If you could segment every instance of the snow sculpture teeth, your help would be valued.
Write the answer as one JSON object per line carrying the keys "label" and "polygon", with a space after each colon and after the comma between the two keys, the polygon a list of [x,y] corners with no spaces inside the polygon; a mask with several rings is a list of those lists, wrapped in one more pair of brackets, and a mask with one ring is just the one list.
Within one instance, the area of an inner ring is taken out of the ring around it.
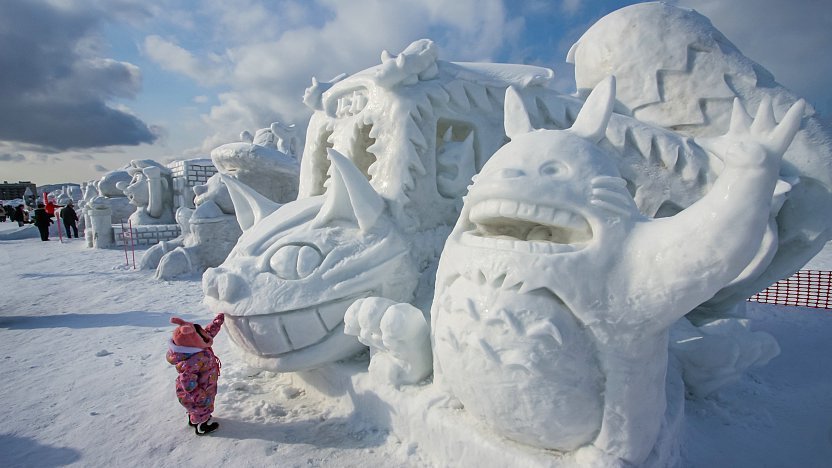
{"label": "snow sculpture teeth", "polygon": [[[555,253],[574,251],[584,247],[592,238],[592,230],[586,219],[576,213],[568,210],[522,202],[498,199],[485,201],[472,206],[468,219],[475,224],[475,229],[463,233],[461,242],[469,242],[482,247],[498,247],[522,250],[526,252]],[[524,245],[531,242],[536,245]]]}

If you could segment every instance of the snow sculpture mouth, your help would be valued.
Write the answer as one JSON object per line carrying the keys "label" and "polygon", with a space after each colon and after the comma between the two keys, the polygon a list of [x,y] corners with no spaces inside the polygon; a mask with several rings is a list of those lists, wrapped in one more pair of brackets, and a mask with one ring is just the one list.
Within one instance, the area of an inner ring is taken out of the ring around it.
{"label": "snow sculpture mouth", "polygon": [[585,217],[571,210],[551,206],[501,199],[479,202],[470,209],[469,220],[473,227],[462,234],[461,241],[465,245],[533,253],[542,253],[547,254],[573,252],[583,249],[594,238],[591,226]]}
{"label": "snow sculpture mouth", "polygon": [[355,300],[373,295],[372,290],[297,310],[275,312],[263,315],[249,316],[227,315],[234,326],[229,328],[236,343],[250,353],[265,358],[277,357],[322,343],[334,334],[341,334],[343,328],[344,312]]}

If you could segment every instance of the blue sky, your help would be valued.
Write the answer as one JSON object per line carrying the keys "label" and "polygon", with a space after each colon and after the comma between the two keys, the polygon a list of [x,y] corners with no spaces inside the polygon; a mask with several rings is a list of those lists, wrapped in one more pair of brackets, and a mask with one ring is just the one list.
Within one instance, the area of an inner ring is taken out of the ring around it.
{"label": "blue sky", "polygon": [[[455,61],[493,61],[543,65],[555,69],[557,87],[567,93],[574,90],[571,66],[563,63],[568,49],[592,23],[609,12],[636,2],[604,0],[234,0],[1,0],[0,5],[0,143],[0,180],[30,180],[38,184],[89,181],[134,159],[154,159],[160,162],[207,155],[212,148],[237,139],[240,132],[265,127],[274,121],[304,124],[309,114],[300,99],[312,76],[326,80],[342,72],[353,73],[378,63],[382,48],[396,54],[414,40],[426,37],[438,42],[441,59]],[[832,71],[832,5],[826,0],[680,0],[671,2],[703,13],[745,54],[771,71],[779,82],[810,101],[825,116],[832,114],[832,93],[828,84]]]}

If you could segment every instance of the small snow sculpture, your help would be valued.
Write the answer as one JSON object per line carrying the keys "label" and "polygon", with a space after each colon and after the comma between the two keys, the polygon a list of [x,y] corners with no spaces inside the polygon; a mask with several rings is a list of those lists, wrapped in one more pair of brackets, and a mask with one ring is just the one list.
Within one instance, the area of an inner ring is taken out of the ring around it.
{"label": "small snow sculpture", "polygon": [[131,178],[130,183],[119,182],[115,185],[124,192],[130,203],[136,207],[135,212],[129,218],[134,226],[161,224],[170,224],[174,223],[173,200],[173,185],[169,169],[152,160],[132,160],[127,171]]}
{"label": "small snow sculpture", "polygon": [[211,153],[212,162],[220,173],[232,176],[270,200],[282,203],[295,199],[298,192],[299,165],[297,153],[282,151],[286,149],[297,150],[298,141],[293,129],[294,125],[287,126],[276,122],[269,127],[257,130],[254,137],[247,130],[241,134],[241,142],[226,144],[214,149]]}
{"label": "small snow sculpture", "polygon": [[207,268],[220,265],[233,247],[241,233],[229,193],[219,174],[215,174],[203,185],[194,186],[196,210],[182,207],[177,210],[176,217],[183,234],[175,239],[168,241],[162,241],[148,249],[143,256],[140,264],[142,269],[156,269],[155,278],[169,280],[180,276],[201,273]]}
{"label": "small snow sculpture", "polygon": [[[108,248],[113,244],[114,240],[112,225],[116,223],[120,223],[127,219],[135,209],[130,203],[124,192],[116,186],[120,183],[127,183],[132,179],[126,170],[115,170],[107,173],[99,180],[89,183],[84,194],[83,227],[87,247],[102,248]],[[104,220],[105,213],[111,218]]]}
{"label": "small snow sculpture", "polygon": [[679,320],[670,330],[670,350],[674,357],[680,361],[686,388],[697,397],[704,398],[725,385],[737,381],[748,368],[763,366],[779,354],[780,348],[775,339],[767,333],[750,331],[750,321],[743,319],[726,318],[710,321],[698,327],[693,325],[687,320]]}
{"label": "small snow sculpture", "polygon": [[114,243],[114,236],[112,226],[112,213],[111,200],[106,197],[98,196],[89,201],[86,205],[84,210],[86,227],[85,230],[85,238],[87,247],[103,249],[111,247]]}
{"label": "small snow sculpture", "polygon": [[728,134],[705,143],[726,163],[718,179],[703,198],[671,218],[651,219],[641,215],[617,168],[614,156],[597,144],[604,136],[614,104],[614,80],[610,78],[597,85],[569,130],[534,130],[520,98],[512,89],[506,94],[506,132],[513,140],[496,153],[477,176],[440,259],[432,317],[436,383],[447,387],[469,412],[505,437],[540,447],[570,452],[589,444],[611,456],[636,465],[644,461],[656,441],[665,407],[665,382],[669,326],[736,278],[754,256],[765,232],[783,154],[800,126],[803,103],[799,101],[776,126],[770,101],[763,101],[753,121],[736,101]]}
{"label": "small snow sculpture", "polygon": [[398,387],[402,385],[415,384],[429,376],[432,370],[428,325],[422,312],[409,304],[395,302],[386,298],[373,297],[356,301],[347,310],[344,321],[345,325],[344,333],[358,337],[359,341],[370,348],[371,360],[369,367],[370,374],[380,381]]}

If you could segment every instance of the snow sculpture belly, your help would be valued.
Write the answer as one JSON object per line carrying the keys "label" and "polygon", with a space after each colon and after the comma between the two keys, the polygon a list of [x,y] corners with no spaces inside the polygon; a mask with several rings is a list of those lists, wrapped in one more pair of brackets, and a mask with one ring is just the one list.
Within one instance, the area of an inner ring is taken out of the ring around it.
{"label": "snow sculpture belly", "polygon": [[440,331],[435,341],[435,353],[441,356],[442,373],[467,410],[494,426],[504,428],[506,436],[531,445],[570,451],[591,441],[601,423],[603,378],[592,340],[587,331],[555,296],[541,290],[522,295],[505,282],[494,284],[482,278],[469,279],[460,275],[446,287],[437,302],[439,309],[435,325]]}

